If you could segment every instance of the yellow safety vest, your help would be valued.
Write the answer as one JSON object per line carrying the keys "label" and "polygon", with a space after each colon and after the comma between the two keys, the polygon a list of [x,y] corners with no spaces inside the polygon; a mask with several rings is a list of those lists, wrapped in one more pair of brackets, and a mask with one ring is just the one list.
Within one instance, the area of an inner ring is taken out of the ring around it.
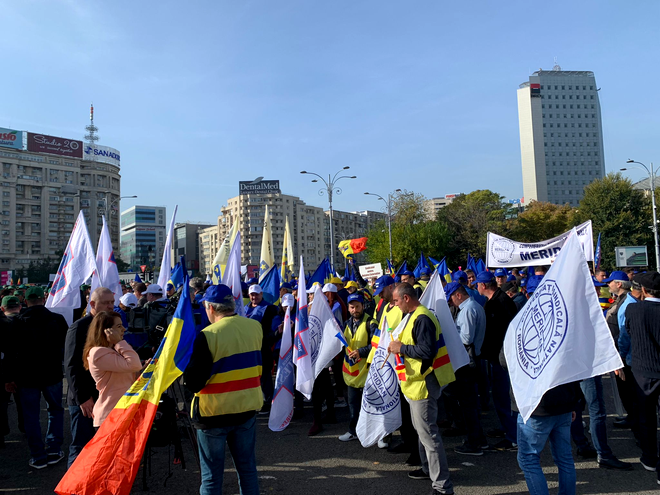
{"label": "yellow safety vest", "polygon": [[399,325],[403,316],[401,310],[396,306],[392,306],[392,308],[388,309],[389,304],[385,303],[385,308],[382,313],[378,328],[372,337],[371,344],[372,347],[367,358],[367,363],[371,364],[376,350],[377,349],[381,333],[381,329],[383,325],[386,316],[389,328],[393,330]]}
{"label": "yellow safety vest", "polygon": [[[366,382],[368,372],[367,359],[360,358],[355,364],[345,353],[342,370],[344,380],[347,386],[355,388],[363,388]],[[355,351],[369,344],[369,340],[368,327],[374,320],[365,313],[354,335],[352,332],[349,324],[347,324],[344,330],[344,336],[351,350]]]}
{"label": "yellow safety vest", "polygon": [[428,282],[428,281],[420,279],[416,282],[421,286],[422,289],[426,289]]}
{"label": "yellow safety vest", "polygon": [[415,345],[412,332],[416,320],[420,315],[424,315],[431,319],[436,329],[437,350],[432,365],[422,373],[422,360],[404,355],[405,377],[399,375],[402,392],[411,400],[420,400],[428,398],[428,391],[425,380],[426,376],[434,372],[440,385],[443,386],[454,381],[455,375],[446,348],[439,323],[435,315],[421,304],[410,316],[399,337],[400,342],[405,345]]}
{"label": "yellow safety vest", "polygon": [[261,352],[263,333],[261,325],[258,321],[235,315],[225,317],[201,331],[205,334],[209,349],[214,360],[211,376],[202,390],[195,394],[191,408],[191,415],[196,401],[198,401],[199,413],[202,417],[240,413],[259,410],[264,405],[260,382],[262,371],[262,361]]}

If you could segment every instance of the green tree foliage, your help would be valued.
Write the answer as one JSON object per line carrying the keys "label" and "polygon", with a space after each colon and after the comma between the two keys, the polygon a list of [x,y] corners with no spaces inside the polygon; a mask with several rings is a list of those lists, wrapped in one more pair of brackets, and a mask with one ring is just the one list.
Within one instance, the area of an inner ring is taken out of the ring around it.
{"label": "green tree foliage", "polygon": [[509,237],[521,242],[536,242],[555,237],[569,230],[580,223],[576,217],[577,211],[569,206],[568,204],[561,206],[546,202],[542,202],[532,201],[526,208],[524,212],[520,213],[515,221],[511,222],[509,228]]}
{"label": "green tree foliage", "polygon": [[120,256],[116,255],[115,257],[115,261],[117,266],[118,272],[122,273],[123,272],[127,272],[127,271],[130,267],[130,265],[124,261],[123,260]]}
{"label": "green tree foliage", "polygon": [[464,266],[466,262],[468,253],[477,258],[485,259],[487,232],[491,231],[503,235],[507,235],[507,224],[505,220],[507,205],[503,203],[503,197],[491,190],[479,190],[466,194],[460,195],[450,204],[439,210],[437,220],[446,227],[450,238],[446,254],[450,266]]}
{"label": "green tree foliage", "polygon": [[646,245],[651,259],[654,251],[652,234],[649,227],[652,223],[651,200],[641,191],[633,189],[631,181],[618,173],[610,173],[602,179],[593,182],[585,187],[584,194],[577,213],[577,219],[581,222],[591,219],[593,223],[593,229],[595,238],[601,232],[602,267],[609,270],[615,269],[615,247],[620,246],[637,246]]}

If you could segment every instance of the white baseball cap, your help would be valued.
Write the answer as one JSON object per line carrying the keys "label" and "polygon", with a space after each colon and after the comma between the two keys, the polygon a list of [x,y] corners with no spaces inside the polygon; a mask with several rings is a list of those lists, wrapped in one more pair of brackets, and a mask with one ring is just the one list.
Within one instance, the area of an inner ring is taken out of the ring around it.
{"label": "white baseball cap", "polygon": [[281,305],[284,307],[293,307],[295,303],[295,300],[292,294],[286,293],[288,294],[283,295],[281,299]]}
{"label": "white baseball cap", "polygon": [[132,308],[137,306],[138,305],[138,301],[135,295],[131,293],[126,293],[128,294],[124,294],[120,299],[120,302],[125,306]]}
{"label": "white baseball cap", "polygon": [[251,286],[250,285],[248,292],[250,294],[254,293],[256,294],[260,294],[264,291],[263,290],[260,285],[256,284],[255,284]]}
{"label": "white baseball cap", "polygon": [[163,294],[163,291],[160,285],[156,284],[150,284],[145,292],[145,294]]}
{"label": "white baseball cap", "polygon": [[319,286],[320,288],[320,283],[318,282],[314,282],[310,288],[305,291],[309,294],[315,293],[315,292]]}
{"label": "white baseball cap", "polygon": [[337,293],[337,286],[331,283],[326,283],[328,284],[325,284],[322,290],[323,293],[330,292]]}

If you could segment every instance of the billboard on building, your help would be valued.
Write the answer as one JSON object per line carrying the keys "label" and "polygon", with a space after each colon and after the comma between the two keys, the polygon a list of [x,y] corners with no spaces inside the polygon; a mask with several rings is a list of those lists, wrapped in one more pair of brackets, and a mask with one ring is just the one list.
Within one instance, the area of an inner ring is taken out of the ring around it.
{"label": "billboard on building", "polygon": [[83,158],[83,145],[82,141],[73,140],[41,134],[36,134],[27,132],[27,150],[34,152],[47,153],[64,156],[79,158]]}
{"label": "billboard on building", "polygon": [[83,150],[85,160],[93,160],[98,162],[105,163],[120,167],[120,152],[114,148],[98,145],[91,145],[85,144]]}
{"label": "billboard on building", "polygon": [[0,147],[6,147],[16,149],[23,149],[23,132],[11,129],[4,128],[0,127]]}
{"label": "billboard on building", "polygon": [[646,246],[625,246],[621,247],[616,247],[615,251],[616,255],[616,267],[644,267],[648,266],[648,255]]}
{"label": "billboard on building", "polygon": [[239,181],[239,195],[250,194],[277,194],[281,193],[279,180],[263,180],[258,182],[250,181]]}

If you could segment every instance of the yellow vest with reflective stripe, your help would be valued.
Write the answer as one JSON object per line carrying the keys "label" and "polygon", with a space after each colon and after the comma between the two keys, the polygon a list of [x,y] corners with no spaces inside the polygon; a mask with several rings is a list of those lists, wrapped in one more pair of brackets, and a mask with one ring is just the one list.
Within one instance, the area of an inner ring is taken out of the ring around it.
{"label": "yellow vest with reflective stripe", "polygon": [[367,358],[367,363],[371,364],[380,339],[381,329],[383,325],[385,316],[387,319],[389,328],[393,330],[399,325],[403,316],[401,310],[396,306],[392,306],[392,308],[388,310],[389,305],[385,302],[385,308],[381,315],[378,328],[372,337],[371,344],[372,347]]}
{"label": "yellow vest with reflective stripe", "polygon": [[417,280],[417,284],[419,284],[420,285],[422,289],[426,289],[428,282],[428,281],[420,279],[421,280]]}
{"label": "yellow vest with reflective stripe", "polygon": [[261,351],[263,334],[261,324],[254,320],[236,315],[225,317],[202,330],[205,336],[214,361],[211,376],[202,390],[194,395],[193,404],[198,400],[199,414],[203,417],[240,413],[259,410],[263,404],[263,397],[260,384],[262,369]]}
{"label": "yellow vest with reflective stripe", "polygon": [[434,314],[421,304],[410,316],[399,337],[402,344],[407,345],[415,345],[412,332],[416,320],[420,315],[424,315],[431,319],[436,329],[436,344],[437,350],[432,365],[422,373],[422,360],[404,355],[405,373],[405,380],[400,381],[402,391],[406,397],[412,400],[420,400],[428,398],[428,391],[425,380],[426,376],[434,372],[441,387],[455,380],[454,372],[449,359],[439,323]]}
{"label": "yellow vest with reflective stripe", "polygon": [[[345,354],[342,370],[344,380],[347,386],[355,388],[363,388],[366,382],[368,372],[367,359],[361,358],[352,365],[353,361]],[[351,350],[355,351],[369,344],[369,336],[367,326],[374,320],[365,313],[354,335],[352,332],[348,323],[344,330],[344,336]]]}

